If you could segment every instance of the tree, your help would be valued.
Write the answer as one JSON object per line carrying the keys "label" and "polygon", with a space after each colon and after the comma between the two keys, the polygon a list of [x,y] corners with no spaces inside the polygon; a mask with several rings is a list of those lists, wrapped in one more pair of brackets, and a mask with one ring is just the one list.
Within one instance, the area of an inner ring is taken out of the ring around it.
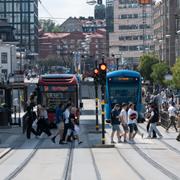
{"label": "tree", "polygon": [[150,75],[153,80],[153,82],[157,85],[163,85],[165,84],[164,77],[166,73],[167,73],[169,68],[168,68],[167,64],[163,63],[156,63],[158,64],[154,64],[152,67],[152,71],[151,75]]}
{"label": "tree", "polygon": [[160,61],[159,60],[154,54],[146,54],[140,57],[140,63],[138,67],[138,71],[139,70],[141,74],[144,79],[144,80],[148,80],[152,81],[151,74],[153,70],[152,71],[152,66]]}
{"label": "tree", "polygon": [[172,79],[174,86],[178,89],[180,89],[180,57],[179,57],[174,65],[172,69],[173,75],[173,81]]}
{"label": "tree", "polygon": [[40,28],[42,28],[44,32],[60,32],[60,28],[58,24],[57,26],[54,21],[50,19],[44,20],[45,19],[41,19],[40,18],[39,23]]}

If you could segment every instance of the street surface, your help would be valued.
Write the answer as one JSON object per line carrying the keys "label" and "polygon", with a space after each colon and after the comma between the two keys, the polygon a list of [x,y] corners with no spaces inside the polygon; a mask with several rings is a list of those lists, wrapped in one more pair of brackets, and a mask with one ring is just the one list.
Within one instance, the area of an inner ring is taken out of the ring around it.
{"label": "street surface", "polygon": [[[80,138],[83,143],[79,145],[75,141],[75,144],[59,145],[57,140],[56,144],[53,144],[49,138],[45,135],[39,138],[32,137],[32,139],[25,141],[18,141],[18,145],[13,149],[0,158],[0,179],[34,180],[38,179],[41,180],[54,180],[58,179],[63,180],[120,180],[118,179],[127,180],[167,180],[171,179],[176,180],[180,179],[180,143],[175,140],[177,133],[175,133],[174,129],[170,129],[168,134],[162,127],[158,127],[163,135],[163,139],[150,139],[142,138],[139,134],[135,138],[136,143],[134,144],[123,143],[115,144],[115,147],[110,146],[110,137],[111,129],[110,125],[106,124],[106,145],[101,145],[101,133],[95,133],[95,117],[94,112],[95,104],[95,100],[84,100],[84,107],[81,119],[81,134]],[[146,128],[146,124],[139,124],[139,130],[144,133],[144,137],[147,137]],[[2,145],[0,153],[2,154],[7,150],[7,146]],[[0,130],[0,132],[0,138],[2,135]],[[15,134],[11,139],[15,138]],[[24,135],[21,135],[24,139],[25,140]]]}

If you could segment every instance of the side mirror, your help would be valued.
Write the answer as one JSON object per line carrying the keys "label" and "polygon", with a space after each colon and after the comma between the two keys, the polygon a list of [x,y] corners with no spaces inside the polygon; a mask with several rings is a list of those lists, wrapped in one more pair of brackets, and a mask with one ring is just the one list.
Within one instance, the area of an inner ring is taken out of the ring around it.
{"label": "side mirror", "polygon": [[84,103],[80,102],[80,108],[83,108],[83,104]]}

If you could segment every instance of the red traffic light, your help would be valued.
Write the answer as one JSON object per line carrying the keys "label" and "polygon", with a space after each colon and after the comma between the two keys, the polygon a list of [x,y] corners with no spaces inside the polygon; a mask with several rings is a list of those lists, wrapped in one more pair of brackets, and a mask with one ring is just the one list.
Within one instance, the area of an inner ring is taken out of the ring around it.
{"label": "red traffic light", "polygon": [[103,64],[99,64],[101,65],[99,66],[101,71],[106,71],[107,69],[107,65],[105,63],[101,63]]}

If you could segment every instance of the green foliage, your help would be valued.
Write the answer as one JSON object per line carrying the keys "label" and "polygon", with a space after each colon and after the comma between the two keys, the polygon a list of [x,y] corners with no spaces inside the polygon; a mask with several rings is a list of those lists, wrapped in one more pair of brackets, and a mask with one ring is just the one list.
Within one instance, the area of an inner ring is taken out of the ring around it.
{"label": "green foliage", "polygon": [[40,28],[42,28],[44,32],[60,32],[60,28],[58,24],[57,26],[54,21],[50,19],[44,20],[45,19],[41,19],[40,18],[39,23]]}
{"label": "green foliage", "polygon": [[140,57],[140,63],[138,67],[138,71],[139,70],[141,74],[144,79],[144,80],[148,80],[152,81],[151,74],[153,70],[152,71],[152,66],[160,61],[159,60],[154,54],[146,54]]}
{"label": "green foliage", "polygon": [[152,67],[152,71],[151,75],[150,75],[153,80],[154,83],[158,85],[159,83],[159,85],[163,85],[165,84],[164,79],[165,74],[168,72],[168,68],[167,64],[163,63],[156,63],[158,64],[154,64]]}
{"label": "green foliage", "polygon": [[176,65],[175,63],[172,69],[173,75],[173,85],[178,89],[180,89],[180,57],[179,57],[176,62]]}

